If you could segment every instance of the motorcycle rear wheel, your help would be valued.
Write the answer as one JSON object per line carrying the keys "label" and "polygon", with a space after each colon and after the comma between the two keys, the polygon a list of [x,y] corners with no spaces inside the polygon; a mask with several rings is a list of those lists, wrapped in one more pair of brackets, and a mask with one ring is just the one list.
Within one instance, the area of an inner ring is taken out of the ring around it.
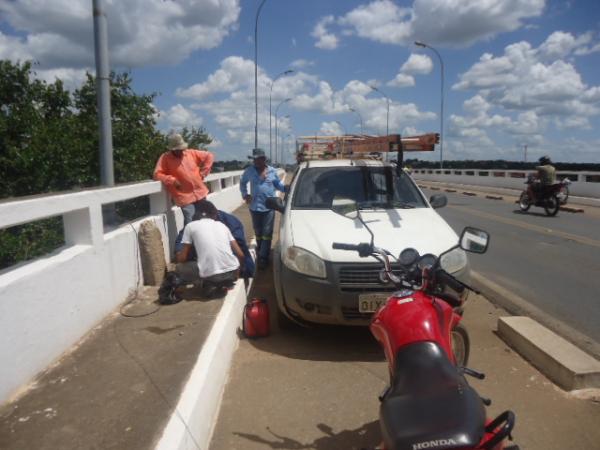
{"label": "motorcycle rear wheel", "polygon": [[469,356],[470,352],[470,339],[468,333],[466,329],[462,324],[458,324],[451,332],[451,345],[454,356],[458,367],[465,367],[468,363]]}
{"label": "motorcycle rear wheel", "polygon": [[521,195],[519,199],[519,206],[520,210],[524,212],[528,211],[531,206],[531,200],[528,194],[525,190]]}
{"label": "motorcycle rear wheel", "polygon": [[545,211],[548,216],[555,216],[558,212],[560,206],[560,202],[556,194],[553,194],[545,200],[544,207]]}

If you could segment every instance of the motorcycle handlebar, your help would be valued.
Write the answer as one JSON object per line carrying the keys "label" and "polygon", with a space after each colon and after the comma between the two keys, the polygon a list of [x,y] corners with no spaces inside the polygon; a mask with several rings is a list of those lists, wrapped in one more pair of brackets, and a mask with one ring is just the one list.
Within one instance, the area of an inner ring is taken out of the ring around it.
{"label": "motorcycle handlebar", "polygon": [[464,291],[464,285],[449,274],[443,270],[439,270],[437,275],[438,281],[446,285],[455,291],[460,292]]}
{"label": "motorcycle handlebar", "polygon": [[338,243],[334,242],[332,245],[332,248],[335,249],[353,251],[358,251],[359,247],[358,245],[352,244]]}

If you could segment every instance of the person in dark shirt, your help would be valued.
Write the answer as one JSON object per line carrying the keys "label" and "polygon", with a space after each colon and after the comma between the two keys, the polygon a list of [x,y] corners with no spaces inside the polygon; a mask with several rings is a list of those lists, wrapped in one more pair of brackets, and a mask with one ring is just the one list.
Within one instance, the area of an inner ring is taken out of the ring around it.
{"label": "person in dark shirt", "polygon": [[[218,210],[217,220],[221,222],[228,227],[243,253],[244,255],[244,264],[239,276],[243,278],[249,278],[253,277],[255,270],[255,263],[249,250],[245,237],[244,227],[241,221],[233,215],[220,210]],[[175,252],[178,253],[183,247],[182,241],[183,229],[179,233],[175,245]],[[199,205],[196,211],[195,215],[200,217],[203,213],[204,205]],[[195,259],[196,257],[193,247],[190,252],[189,259]]]}

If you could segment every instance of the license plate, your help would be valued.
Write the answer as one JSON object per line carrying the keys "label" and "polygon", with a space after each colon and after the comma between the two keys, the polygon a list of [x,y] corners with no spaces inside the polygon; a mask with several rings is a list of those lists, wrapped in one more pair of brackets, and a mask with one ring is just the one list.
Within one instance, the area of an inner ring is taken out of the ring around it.
{"label": "license plate", "polygon": [[359,313],[372,313],[376,311],[385,304],[389,295],[388,293],[372,293],[368,294],[359,294]]}

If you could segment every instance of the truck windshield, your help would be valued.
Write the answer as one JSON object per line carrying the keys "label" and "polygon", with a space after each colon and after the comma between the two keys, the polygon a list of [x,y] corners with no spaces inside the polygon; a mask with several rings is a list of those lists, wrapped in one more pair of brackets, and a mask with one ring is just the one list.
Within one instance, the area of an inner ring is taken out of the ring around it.
{"label": "truck windshield", "polygon": [[320,167],[303,169],[300,175],[293,196],[292,209],[330,209],[334,197],[345,197],[356,201],[361,209],[376,208],[404,208],[427,207],[421,195],[408,175],[404,174],[398,177],[393,168],[386,166],[354,166],[350,167]]}

